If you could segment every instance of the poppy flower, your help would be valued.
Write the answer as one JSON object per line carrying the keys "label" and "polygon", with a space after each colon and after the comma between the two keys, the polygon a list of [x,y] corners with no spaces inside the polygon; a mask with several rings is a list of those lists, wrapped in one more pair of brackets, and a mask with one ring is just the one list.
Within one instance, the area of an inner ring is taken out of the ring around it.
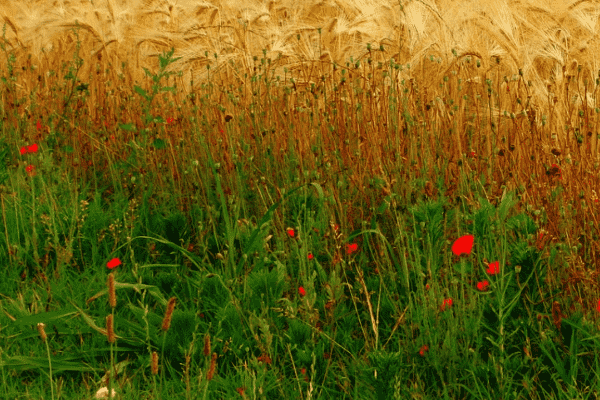
{"label": "poppy flower", "polygon": [[422,356],[424,356],[425,352],[429,350],[427,345],[423,345],[420,350],[419,353]]}
{"label": "poppy flower", "polygon": [[347,244],[347,254],[349,255],[357,251],[358,249],[358,245],[357,243]]}
{"label": "poppy flower", "polygon": [[478,290],[483,291],[487,290],[488,285],[489,287],[489,282],[486,280],[485,280],[477,283],[477,286]]}
{"label": "poppy flower", "polygon": [[462,253],[469,255],[471,252],[474,240],[474,235],[464,235],[456,240],[452,246],[452,251],[456,256],[460,256]]}
{"label": "poppy flower", "polygon": [[488,274],[493,275],[499,273],[500,269],[499,263],[500,262],[496,261],[494,262],[493,262],[488,265],[488,269],[486,271]]}
{"label": "poppy flower", "polygon": [[311,260],[314,258],[314,257],[312,253],[308,253],[308,259]]}
{"label": "poppy flower", "polygon": [[26,172],[29,174],[27,175],[34,176],[35,174],[35,166],[31,165],[30,165],[26,167]]}
{"label": "poppy flower", "polygon": [[121,262],[119,258],[113,258],[107,263],[107,267],[110,269],[113,269],[118,266],[121,265]]}
{"label": "poppy flower", "polygon": [[441,305],[441,309],[443,312],[446,308],[447,305],[448,307],[452,306],[453,302],[452,298],[448,298],[443,300],[443,304]]}
{"label": "poppy flower", "polygon": [[302,296],[302,297],[306,295],[306,291],[305,290],[301,285],[298,290],[300,295]]}
{"label": "poppy flower", "polygon": [[294,229],[290,228],[289,227],[286,231],[289,236],[293,238],[295,236],[295,232]]}
{"label": "poppy flower", "polygon": [[21,155],[23,155],[30,152],[33,153],[37,152],[38,148],[38,145],[36,144],[32,144],[32,145],[21,147],[20,151]]}

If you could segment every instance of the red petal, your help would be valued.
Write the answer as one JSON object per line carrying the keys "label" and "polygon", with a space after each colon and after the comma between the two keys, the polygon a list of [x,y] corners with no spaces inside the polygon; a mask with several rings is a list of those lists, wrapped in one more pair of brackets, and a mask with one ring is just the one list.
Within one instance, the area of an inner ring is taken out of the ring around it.
{"label": "red petal", "polygon": [[462,254],[470,254],[471,252],[474,240],[474,235],[465,235],[456,240],[452,246],[452,251],[456,256],[460,256]]}
{"label": "red petal", "polygon": [[107,267],[110,269],[112,269],[116,267],[121,264],[121,261],[118,259],[120,258],[114,258],[107,263]]}
{"label": "red petal", "polygon": [[500,269],[499,262],[497,261],[490,263],[486,272],[491,275],[493,275],[499,273]]}

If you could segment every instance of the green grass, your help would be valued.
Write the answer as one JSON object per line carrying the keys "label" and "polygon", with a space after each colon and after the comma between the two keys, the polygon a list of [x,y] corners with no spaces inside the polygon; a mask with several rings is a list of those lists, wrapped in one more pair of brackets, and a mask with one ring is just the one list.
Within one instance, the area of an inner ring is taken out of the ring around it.
{"label": "green grass", "polygon": [[[364,114],[350,110],[335,91],[322,94],[333,99],[325,114],[317,110],[306,92],[303,107],[290,105],[282,86],[263,93],[265,74],[247,78],[256,92],[237,108],[213,101],[217,83],[175,107],[165,68],[172,60],[172,52],[161,55],[157,74],[146,71],[154,87],[134,86],[130,99],[108,105],[104,121],[93,122],[82,113],[88,93],[77,76],[78,53],[70,65],[58,104],[47,99],[31,108],[32,118],[22,117],[18,106],[2,103],[2,225],[0,258],[5,272],[0,284],[0,394],[7,399],[86,399],[103,387],[115,389],[121,399],[280,399],[465,399],[596,398],[598,389],[598,298],[584,272],[573,273],[577,266],[592,264],[597,240],[590,208],[580,201],[580,192],[536,152],[521,153],[488,138],[512,122],[488,120],[484,112],[473,121],[474,130],[461,137],[452,126],[430,120],[411,92],[391,93],[388,124],[371,115],[374,129],[365,128]],[[474,246],[462,255],[453,254],[452,245],[463,235],[474,235]],[[107,276],[114,274],[117,305],[109,305]],[[177,299],[168,330],[162,330],[169,298]],[[15,102],[14,79],[4,79],[3,93]],[[107,341],[106,317],[113,314],[115,343]],[[369,109],[369,96],[354,93],[353,101]],[[151,353],[158,354],[158,375],[152,374]],[[463,94],[455,88],[445,93],[458,101]],[[21,154],[18,150],[36,143],[39,149]],[[40,340],[39,323],[45,324],[46,341]],[[115,258],[121,263],[112,269],[106,266]],[[498,274],[488,265],[498,261]]]}

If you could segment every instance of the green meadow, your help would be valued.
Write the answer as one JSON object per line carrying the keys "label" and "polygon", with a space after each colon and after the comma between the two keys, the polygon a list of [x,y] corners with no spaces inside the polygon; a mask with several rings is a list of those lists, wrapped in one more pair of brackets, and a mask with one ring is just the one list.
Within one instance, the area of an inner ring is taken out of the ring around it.
{"label": "green meadow", "polygon": [[509,1],[472,3],[468,9],[448,1],[373,3],[370,13],[354,3],[272,2],[241,5],[182,2],[44,1],[0,5],[0,266],[0,398],[5,399],[500,399],[596,399],[600,384],[599,202],[598,95],[600,72],[595,64],[598,6],[585,1],[548,6]]}

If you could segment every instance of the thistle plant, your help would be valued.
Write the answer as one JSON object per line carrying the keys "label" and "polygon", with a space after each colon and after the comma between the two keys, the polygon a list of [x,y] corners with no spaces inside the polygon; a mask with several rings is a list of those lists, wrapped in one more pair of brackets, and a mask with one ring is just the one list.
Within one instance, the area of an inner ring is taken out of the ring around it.
{"label": "thistle plant", "polygon": [[[134,89],[145,101],[144,111],[145,115],[144,120],[145,126],[142,130],[142,136],[146,139],[148,130],[148,125],[152,123],[164,123],[165,121],[162,116],[153,116],[151,107],[154,99],[159,93],[170,92],[175,94],[176,90],[174,87],[161,87],[160,84],[161,79],[166,78],[176,73],[166,71],[166,68],[172,63],[180,59],[181,58],[172,58],[174,51],[174,47],[170,51],[159,55],[159,69],[158,73],[154,74],[146,68],[143,68],[146,75],[152,79],[152,90],[150,94],[140,86],[134,84]],[[123,129],[130,131],[134,130],[133,126],[129,124],[119,126]]]}

